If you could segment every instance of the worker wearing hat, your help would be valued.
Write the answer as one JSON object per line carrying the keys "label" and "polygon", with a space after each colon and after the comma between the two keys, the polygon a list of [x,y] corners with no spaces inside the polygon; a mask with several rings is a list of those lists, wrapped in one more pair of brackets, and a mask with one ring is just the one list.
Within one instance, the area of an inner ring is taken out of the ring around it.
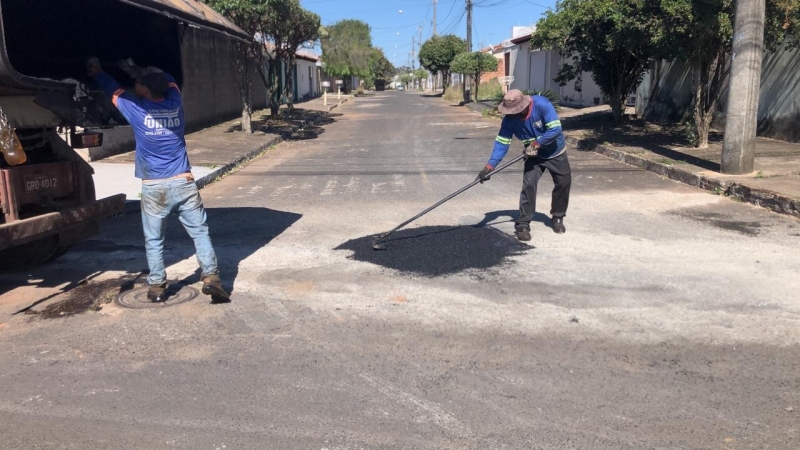
{"label": "worker wearing hat", "polygon": [[520,196],[520,214],[515,224],[516,235],[521,242],[531,240],[530,227],[536,208],[537,185],[545,169],[549,171],[555,185],[552,195],[551,211],[553,231],[563,234],[566,230],[563,222],[568,206],[571,183],[571,169],[567,156],[565,139],[559,118],[552,103],[545,97],[539,95],[529,96],[514,88],[506,93],[498,109],[504,116],[499,133],[495,141],[492,155],[488,162],[478,175],[478,179],[482,182],[488,180],[492,171],[502,160],[508,151],[513,135],[523,141],[525,156],[525,161],[522,190]]}
{"label": "worker wearing hat", "polygon": [[229,301],[229,295],[221,285],[216,255],[210,239],[206,213],[197,186],[193,177],[186,149],[184,111],[180,90],[173,77],[156,68],[140,68],[130,60],[121,61],[117,64],[135,80],[135,94],[125,91],[115,79],[102,70],[97,58],[90,58],[87,64],[88,73],[104,90],[111,98],[112,102],[132,126],[136,142],[135,177],[142,179],[141,209],[147,259],[150,271],[147,279],[149,286],[147,296],[151,301],[158,302],[166,300],[166,273],[163,254],[167,218],[171,212],[177,212],[184,227],[194,241],[197,259],[202,272],[203,287],[202,292],[212,297],[212,301]]}

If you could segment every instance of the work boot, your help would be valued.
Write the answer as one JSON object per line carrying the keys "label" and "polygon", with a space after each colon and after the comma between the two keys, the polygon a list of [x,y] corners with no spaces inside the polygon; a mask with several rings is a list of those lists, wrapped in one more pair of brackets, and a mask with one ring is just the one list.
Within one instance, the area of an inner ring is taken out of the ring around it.
{"label": "work boot", "polygon": [[164,302],[166,299],[166,290],[167,284],[163,283],[159,285],[150,285],[147,294],[147,298],[152,302]]}
{"label": "work boot", "polygon": [[528,228],[519,228],[521,229],[517,229],[515,233],[518,240],[522,241],[526,241],[526,242],[531,240],[531,236],[530,229]]}
{"label": "work boot", "polygon": [[552,227],[555,233],[559,234],[563,234],[566,230],[564,225],[563,222],[563,218],[559,217],[553,217],[552,220]]}
{"label": "work boot", "polygon": [[219,275],[213,274],[205,275],[202,279],[204,284],[202,290],[203,294],[211,296],[214,303],[222,303],[230,301],[230,294],[226,292],[222,286]]}

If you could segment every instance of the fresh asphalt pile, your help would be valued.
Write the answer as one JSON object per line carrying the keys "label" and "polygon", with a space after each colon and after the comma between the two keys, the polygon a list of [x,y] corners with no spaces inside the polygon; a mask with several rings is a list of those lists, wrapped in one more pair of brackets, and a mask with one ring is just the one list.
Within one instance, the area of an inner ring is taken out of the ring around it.
{"label": "fresh asphalt pile", "polygon": [[375,251],[372,247],[376,235],[366,236],[348,241],[335,249],[353,251],[350,258],[407,273],[432,277],[453,274],[473,269],[479,270],[510,263],[509,258],[534,248],[518,241],[514,238],[491,227],[460,226],[428,226],[395,232],[387,242],[388,251]]}

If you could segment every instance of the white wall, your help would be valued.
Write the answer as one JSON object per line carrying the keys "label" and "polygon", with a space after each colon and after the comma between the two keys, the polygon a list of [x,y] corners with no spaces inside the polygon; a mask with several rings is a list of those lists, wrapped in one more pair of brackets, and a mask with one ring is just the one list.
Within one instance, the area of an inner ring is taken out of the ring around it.
{"label": "white wall", "polygon": [[507,49],[506,53],[510,53],[509,63],[509,67],[508,71],[509,75],[514,77],[514,81],[510,84],[510,89],[526,90],[528,83],[528,74],[527,59],[529,51],[527,42],[521,44],[517,44]]}
{"label": "white wall", "polygon": [[319,93],[319,81],[317,78],[317,70],[316,63],[314,62],[298,58],[296,61],[297,63],[297,76],[295,81],[297,84],[297,91],[299,99],[318,97]]}
{"label": "white wall", "polygon": [[560,97],[560,104],[568,106],[591,106],[595,105],[595,100],[599,101],[599,104],[604,103],[602,94],[599,88],[592,78],[590,72],[583,72],[581,76],[581,91],[577,91],[575,88],[577,80],[570,81],[566,86],[559,87]]}
{"label": "white wall", "polygon": [[560,66],[560,57],[557,51],[536,51],[530,54],[529,61],[530,71],[528,87],[529,90],[550,90],[555,93],[560,93],[560,86],[553,80],[557,77]]}
{"label": "white wall", "polygon": [[576,83],[575,79],[563,87],[553,80],[557,77],[563,62],[562,58],[557,50],[540,51],[530,52],[529,42],[523,42],[507,49],[504,53],[510,53],[510,63],[509,74],[515,78],[510,87],[511,89],[530,90],[550,90],[559,95],[559,103],[568,106],[591,106],[595,104],[595,99],[603,103],[601,91],[588,72],[583,73],[581,79],[581,91],[576,90]]}

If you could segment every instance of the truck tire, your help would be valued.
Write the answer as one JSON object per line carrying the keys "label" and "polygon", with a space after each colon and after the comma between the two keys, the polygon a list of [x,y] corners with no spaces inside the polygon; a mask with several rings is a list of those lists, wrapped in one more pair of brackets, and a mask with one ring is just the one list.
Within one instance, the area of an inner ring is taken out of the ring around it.
{"label": "truck tire", "polygon": [[31,269],[63,255],[68,248],[59,246],[59,235],[53,235],[42,238],[38,240],[0,251],[0,272],[17,272]]}

